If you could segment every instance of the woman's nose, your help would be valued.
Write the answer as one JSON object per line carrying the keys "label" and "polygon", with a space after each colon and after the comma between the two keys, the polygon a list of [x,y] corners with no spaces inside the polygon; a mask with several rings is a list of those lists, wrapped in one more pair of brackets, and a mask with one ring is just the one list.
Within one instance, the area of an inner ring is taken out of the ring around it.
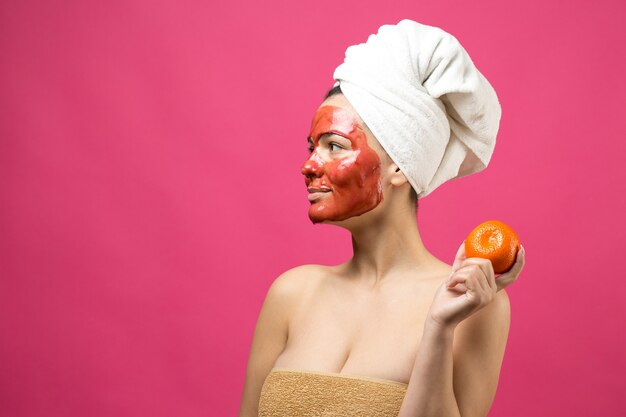
{"label": "woman's nose", "polygon": [[316,152],[313,152],[309,158],[302,164],[301,170],[302,174],[308,177],[320,177],[322,174],[321,166],[324,164],[317,158],[319,158]]}

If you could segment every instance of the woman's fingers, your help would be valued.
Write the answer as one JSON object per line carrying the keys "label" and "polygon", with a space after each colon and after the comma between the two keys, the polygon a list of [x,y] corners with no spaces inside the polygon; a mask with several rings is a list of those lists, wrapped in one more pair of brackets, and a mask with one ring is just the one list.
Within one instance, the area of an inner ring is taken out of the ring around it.
{"label": "woman's fingers", "polygon": [[471,274],[476,274],[479,283],[485,292],[497,293],[497,288],[494,275],[493,268],[489,260],[478,258],[467,258],[462,265],[453,275],[462,272],[467,272]]}
{"label": "woman's fingers", "polygon": [[472,276],[468,273],[464,272],[459,272],[452,275],[447,285],[447,289],[455,289],[455,287],[462,285],[466,290],[462,292],[470,293],[475,292],[481,286],[469,278]]}
{"label": "woman's fingers", "polygon": [[463,272],[457,272],[452,275],[449,279],[447,283],[447,288],[451,288],[461,283],[465,284],[466,281],[468,277],[466,274],[465,276]]}
{"label": "woman's fingers", "polygon": [[497,291],[497,287],[492,266],[489,260],[478,258],[467,258],[459,269],[453,273],[448,282],[448,290],[460,284],[466,287],[466,291],[474,294],[479,303],[488,302],[493,299]]}
{"label": "woman's fingers", "polygon": [[478,291],[486,291],[484,292],[492,291],[482,270],[475,266],[467,266],[459,269],[453,274],[448,283],[448,288],[452,288],[458,284],[464,284],[467,290]]}
{"label": "woman's fingers", "polygon": [[453,273],[461,267],[462,263],[466,260],[465,245],[465,239],[461,244],[456,253],[452,268],[452,273]]}
{"label": "woman's fingers", "polygon": [[496,281],[498,291],[505,288],[512,283],[517,279],[525,263],[525,251],[522,245],[517,254],[515,263],[510,270],[503,274],[499,275]]}
{"label": "woman's fingers", "polygon": [[451,274],[437,293],[431,307],[431,315],[442,322],[452,322],[457,323],[463,320],[476,311],[491,303],[495,298],[498,291],[508,286],[517,279],[525,263],[525,252],[522,246],[516,256],[516,262],[509,271],[496,277],[490,260],[466,256],[464,241],[457,251],[453,265]]}
{"label": "woman's fingers", "polygon": [[[486,304],[492,300],[496,293],[486,284],[486,280],[480,276],[482,273],[478,268],[475,273],[467,272],[460,272],[454,275],[448,287],[452,287],[463,284],[466,288],[465,295],[470,304],[474,305],[476,307]],[[454,288],[449,288],[447,289],[454,290]]]}
{"label": "woman's fingers", "polygon": [[[525,251],[522,245],[517,254],[515,263],[510,270],[496,278],[494,273],[492,264],[489,260],[480,258],[467,258],[465,251],[465,242],[463,242],[457,251],[447,287],[450,289],[461,283],[465,286],[468,291],[476,291],[480,288],[484,291],[489,291],[496,292],[505,288],[517,279],[525,263]],[[477,269],[481,272],[475,276],[477,279],[475,283],[468,282],[466,272],[470,276],[476,273],[472,269]]]}
{"label": "woman's fingers", "polygon": [[474,266],[480,268],[485,277],[487,286],[494,291],[498,290],[497,289],[495,281],[495,276],[492,264],[489,260],[481,258],[466,258],[459,270],[470,269],[474,267]]}

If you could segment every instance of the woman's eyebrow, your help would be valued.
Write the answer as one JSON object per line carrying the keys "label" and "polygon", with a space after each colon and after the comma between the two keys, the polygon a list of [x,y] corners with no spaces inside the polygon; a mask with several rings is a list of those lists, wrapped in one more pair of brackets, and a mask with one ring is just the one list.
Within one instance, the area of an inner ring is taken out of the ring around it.
{"label": "woman's eyebrow", "polygon": [[341,133],[340,132],[332,131],[333,132],[328,132],[324,133],[319,136],[319,140],[320,140],[329,136],[337,136],[344,139],[348,140],[348,138]]}
{"label": "woman's eyebrow", "polygon": [[[318,140],[320,140],[328,136],[336,134],[332,132],[327,132],[325,133],[321,133],[323,134],[319,135]],[[307,136],[307,141],[312,144],[313,143],[313,139],[310,135],[308,138]]]}
{"label": "woman's eyebrow", "polygon": [[[318,137],[318,141],[322,140],[334,135],[346,140],[350,140],[348,138],[337,132],[326,132],[322,134]],[[307,137],[307,140],[309,144],[313,145],[313,139],[311,136]]]}

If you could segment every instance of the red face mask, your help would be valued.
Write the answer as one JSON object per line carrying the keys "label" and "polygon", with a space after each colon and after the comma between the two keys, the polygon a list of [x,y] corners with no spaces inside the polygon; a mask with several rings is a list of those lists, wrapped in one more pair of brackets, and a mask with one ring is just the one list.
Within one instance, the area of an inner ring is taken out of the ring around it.
{"label": "red face mask", "polygon": [[381,165],[380,159],[375,151],[368,146],[365,133],[357,118],[348,110],[333,106],[322,106],[317,110],[312,123],[309,139],[311,154],[302,166],[301,171],[305,178],[311,204],[308,215],[313,223],[328,221],[339,221],[363,214],[375,208],[383,199],[380,177]]}

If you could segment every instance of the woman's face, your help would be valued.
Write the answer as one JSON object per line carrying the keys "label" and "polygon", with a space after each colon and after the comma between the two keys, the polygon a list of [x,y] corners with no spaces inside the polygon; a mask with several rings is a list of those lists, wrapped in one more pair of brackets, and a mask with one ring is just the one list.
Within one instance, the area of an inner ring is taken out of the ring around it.
{"label": "woman's face", "polygon": [[301,171],[305,178],[310,204],[309,217],[313,223],[328,221],[339,221],[363,214],[375,208],[383,199],[381,180],[381,162],[377,152],[368,145],[365,127],[356,112],[343,96],[334,96],[317,109],[312,122],[310,134],[308,138],[311,154],[301,167]]}

